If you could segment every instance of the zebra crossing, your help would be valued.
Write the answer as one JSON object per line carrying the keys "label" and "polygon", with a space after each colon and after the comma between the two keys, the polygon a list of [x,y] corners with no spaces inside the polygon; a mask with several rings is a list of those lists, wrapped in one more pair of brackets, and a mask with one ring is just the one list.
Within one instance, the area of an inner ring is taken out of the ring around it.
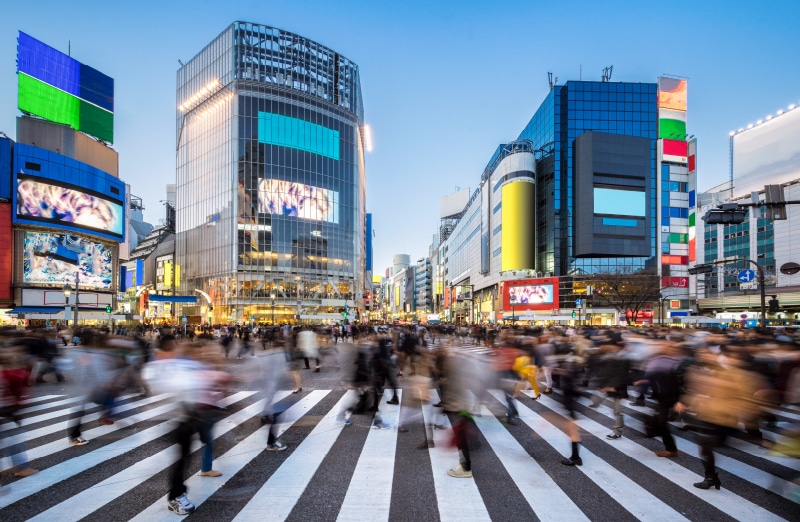
{"label": "zebra crossing", "polygon": [[[279,418],[278,436],[290,446],[287,452],[265,452],[268,427],[260,424],[265,402],[255,391],[232,391],[222,402],[228,411],[214,428],[215,450],[214,468],[222,472],[220,477],[198,477],[201,444],[195,440],[186,483],[191,501],[198,507],[190,518],[245,521],[323,519],[346,521],[426,519],[431,520],[596,520],[619,519],[660,520],[800,520],[800,461],[774,453],[742,438],[733,437],[716,453],[723,489],[706,491],[691,486],[702,478],[702,467],[692,432],[675,431],[680,456],[672,460],[655,456],[661,440],[643,438],[645,408],[625,404],[625,429],[623,439],[607,440],[614,412],[606,403],[595,407],[588,398],[578,398],[582,467],[561,466],[560,457],[568,453],[567,416],[558,393],[535,400],[529,391],[518,397],[519,424],[504,423],[504,393],[490,389],[482,405],[476,401],[472,480],[448,477],[447,470],[458,465],[458,451],[449,444],[452,432],[448,418],[430,404],[439,401],[435,391],[430,402],[421,406],[411,394],[399,392],[402,406],[381,404],[380,416],[389,429],[373,429],[372,415],[352,415],[353,425],[346,425],[341,413],[356,402],[356,391],[339,388],[291,393],[284,391],[275,396],[286,409]],[[92,442],[82,447],[69,447],[66,436],[67,419],[81,401],[56,394],[30,399],[21,412],[23,428],[0,424],[0,445],[5,451],[0,478],[0,520],[174,520],[177,516],[166,509],[169,471],[179,456],[170,434],[179,426],[168,394],[145,397],[132,394],[121,397],[114,425],[101,425],[99,411],[86,410],[84,436]],[[41,472],[24,478],[13,477],[9,452],[18,438],[25,438],[30,465]],[[764,429],[766,440],[777,440],[779,427],[799,420],[797,407],[774,408],[778,428]],[[420,506],[412,494],[415,485],[426,489],[418,498],[431,499]],[[433,435],[433,448],[417,449],[427,434]]]}

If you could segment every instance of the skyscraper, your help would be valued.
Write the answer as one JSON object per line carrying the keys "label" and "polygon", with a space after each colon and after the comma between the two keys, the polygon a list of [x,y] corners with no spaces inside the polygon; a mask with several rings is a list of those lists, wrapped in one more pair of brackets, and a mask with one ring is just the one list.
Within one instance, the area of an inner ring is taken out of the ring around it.
{"label": "skyscraper", "polygon": [[213,322],[272,322],[293,322],[300,317],[316,321],[335,318],[337,307],[349,306],[361,309],[365,283],[365,182],[363,109],[358,66],[332,49],[298,35],[272,27],[235,21],[177,72],[177,164],[176,257],[180,275],[179,293],[190,296],[195,289],[208,296],[199,300],[196,309],[184,308],[185,312]]}

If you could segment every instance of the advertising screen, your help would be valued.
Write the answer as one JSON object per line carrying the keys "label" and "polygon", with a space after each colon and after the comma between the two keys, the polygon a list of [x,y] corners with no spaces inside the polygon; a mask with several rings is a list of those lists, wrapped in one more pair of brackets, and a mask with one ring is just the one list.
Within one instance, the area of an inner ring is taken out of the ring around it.
{"label": "advertising screen", "polygon": [[646,214],[646,203],[645,192],[640,190],[623,190],[594,187],[594,214],[603,214],[633,216],[644,217]]}
{"label": "advertising screen", "polygon": [[540,285],[522,285],[509,287],[509,302],[514,302],[515,305],[524,305],[529,304],[533,305],[548,304],[554,303],[553,284],[542,284]]}
{"label": "advertising screen", "polygon": [[335,223],[339,223],[338,200],[338,192],[293,182],[271,179],[262,179],[258,186],[258,213],[290,216],[318,221],[325,221]]}
{"label": "advertising screen", "polygon": [[112,282],[112,250],[103,244],[68,234],[48,233],[36,233],[25,231],[24,238],[23,283],[63,285],[67,283],[74,285],[76,273],[79,275],[79,288],[110,289]]}
{"label": "advertising screen", "polygon": [[795,108],[789,112],[773,118],[749,130],[735,134],[733,141],[734,197],[749,196],[752,191],[763,191],[765,185],[783,183],[800,177],[800,108]]}
{"label": "advertising screen", "polygon": [[687,81],[678,79],[663,77],[658,78],[658,108],[682,111],[687,111]]}
{"label": "advertising screen", "polygon": [[102,232],[123,238],[123,223],[124,213],[122,203],[84,192],[80,190],[59,185],[52,182],[26,176],[19,176],[17,181],[16,214],[18,218],[40,222],[55,223],[88,230]]}

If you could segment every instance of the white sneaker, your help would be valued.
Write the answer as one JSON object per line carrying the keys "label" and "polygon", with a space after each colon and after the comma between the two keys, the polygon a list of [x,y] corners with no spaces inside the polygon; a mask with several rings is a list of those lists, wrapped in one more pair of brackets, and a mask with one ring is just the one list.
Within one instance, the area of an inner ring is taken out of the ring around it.
{"label": "white sneaker", "polygon": [[452,477],[461,478],[472,478],[472,472],[470,471],[464,470],[462,465],[460,465],[455,468],[447,471],[447,474]]}
{"label": "white sneaker", "polygon": [[269,451],[282,451],[287,449],[287,446],[279,441],[276,441],[272,444],[268,444],[266,449]]}
{"label": "white sneaker", "polygon": [[80,437],[76,437],[78,438],[71,438],[68,443],[72,446],[81,446],[89,443],[89,441]]}
{"label": "white sneaker", "polygon": [[168,508],[172,511],[179,515],[186,515],[193,512],[195,510],[195,506],[189,501],[185,493],[175,499],[168,502]]}

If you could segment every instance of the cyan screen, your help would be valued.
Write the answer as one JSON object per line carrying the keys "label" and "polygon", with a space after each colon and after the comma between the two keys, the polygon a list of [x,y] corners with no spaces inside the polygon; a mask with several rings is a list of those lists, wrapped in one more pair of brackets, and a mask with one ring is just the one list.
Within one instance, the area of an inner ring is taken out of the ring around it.
{"label": "cyan screen", "polygon": [[287,147],[317,154],[339,160],[339,132],[307,121],[281,115],[259,111],[258,130],[258,140],[262,143]]}
{"label": "cyan screen", "polygon": [[594,214],[602,214],[632,216],[644,217],[646,214],[646,200],[644,191],[626,190],[622,190],[594,187]]}

